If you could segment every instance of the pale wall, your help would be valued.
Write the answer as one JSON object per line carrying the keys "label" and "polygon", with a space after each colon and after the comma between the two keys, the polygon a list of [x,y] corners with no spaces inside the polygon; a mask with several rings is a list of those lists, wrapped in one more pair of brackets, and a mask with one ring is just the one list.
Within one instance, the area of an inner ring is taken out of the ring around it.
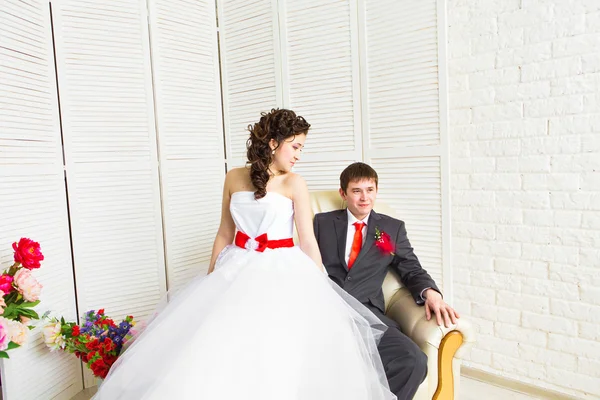
{"label": "pale wall", "polygon": [[451,139],[454,288],[455,304],[479,326],[478,341],[465,365],[584,398],[598,398],[600,392],[600,218],[600,0],[449,0],[448,9],[450,135]]}

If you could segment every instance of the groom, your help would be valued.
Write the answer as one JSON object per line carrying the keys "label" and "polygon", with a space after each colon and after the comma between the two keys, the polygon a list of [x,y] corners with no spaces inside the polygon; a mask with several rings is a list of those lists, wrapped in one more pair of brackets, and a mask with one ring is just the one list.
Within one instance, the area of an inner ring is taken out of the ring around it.
{"label": "groom", "polygon": [[[372,211],[377,196],[378,178],[376,171],[367,164],[358,162],[350,165],[340,175],[340,194],[347,204],[347,209],[317,214],[314,219],[314,228],[324,264],[330,278],[367,307],[387,325],[388,329],[380,341],[378,348],[386,373],[391,391],[401,400],[411,400],[427,374],[427,357],[412,340],[402,333],[397,323],[384,315],[385,310],[382,284],[389,268],[397,272],[406,288],[410,291],[416,303],[424,305],[428,319],[435,315],[438,325],[455,323],[459,315],[445,303],[434,281],[421,266],[408,240],[404,222]],[[388,234],[395,247],[393,256],[389,251],[383,251],[374,244],[378,230],[381,235]]]}

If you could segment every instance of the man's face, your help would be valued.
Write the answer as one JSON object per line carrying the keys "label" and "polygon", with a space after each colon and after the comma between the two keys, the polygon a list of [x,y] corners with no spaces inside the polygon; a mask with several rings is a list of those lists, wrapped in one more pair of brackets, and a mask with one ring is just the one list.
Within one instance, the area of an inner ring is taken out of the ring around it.
{"label": "man's face", "polygon": [[350,212],[359,220],[364,219],[371,211],[375,203],[377,192],[377,186],[375,180],[371,179],[363,179],[349,182],[346,192],[341,189],[339,191],[342,198],[347,202],[347,206]]}

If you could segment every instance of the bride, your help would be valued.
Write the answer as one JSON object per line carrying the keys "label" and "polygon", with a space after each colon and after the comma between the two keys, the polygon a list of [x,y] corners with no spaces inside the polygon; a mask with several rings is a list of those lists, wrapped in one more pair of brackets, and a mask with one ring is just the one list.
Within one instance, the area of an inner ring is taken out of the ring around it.
{"label": "bride", "polygon": [[[208,276],[197,278],[179,293],[169,296],[169,302],[149,323],[146,329],[116,362],[94,398],[98,400],[132,399],[274,400],[395,400],[389,388],[376,345],[386,328],[373,314],[329,279],[323,270],[320,253],[314,236],[308,190],[305,181],[290,170],[300,158],[310,125],[291,110],[276,109],[262,115],[259,122],[249,127],[250,137],[247,144],[248,167],[233,169],[227,173],[224,185],[221,222],[214,244]],[[292,240],[294,220],[299,234],[299,247]]]}

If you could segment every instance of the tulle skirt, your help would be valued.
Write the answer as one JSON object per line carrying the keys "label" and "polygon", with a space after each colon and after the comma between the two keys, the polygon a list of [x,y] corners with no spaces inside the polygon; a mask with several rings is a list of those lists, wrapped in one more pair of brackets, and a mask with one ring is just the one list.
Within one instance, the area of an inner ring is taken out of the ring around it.
{"label": "tulle skirt", "polygon": [[94,400],[139,399],[264,400],[390,400],[396,398],[390,391],[376,346],[386,327],[370,311],[340,288],[316,268],[313,261],[297,247],[268,250],[262,253],[229,246],[220,255],[214,273],[196,279],[177,294],[170,293],[167,302],[148,324],[145,330],[121,356],[99,388]]}

